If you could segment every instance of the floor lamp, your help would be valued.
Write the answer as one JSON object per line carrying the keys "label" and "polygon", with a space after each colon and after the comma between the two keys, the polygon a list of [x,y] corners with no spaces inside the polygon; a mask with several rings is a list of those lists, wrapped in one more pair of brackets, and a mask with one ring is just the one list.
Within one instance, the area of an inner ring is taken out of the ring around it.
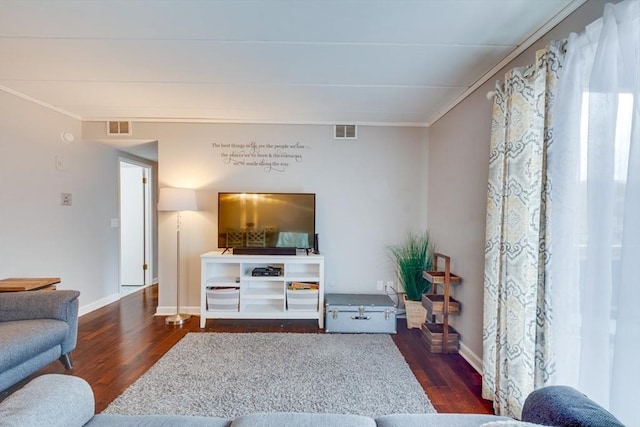
{"label": "floor lamp", "polygon": [[158,211],[172,211],[176,212],[176,224],[177,260],[176,267],[177,271],[176,290],[176,314],[169,316],[164,320],[166,324],[178,325],[182,324],[192,316],[180,313],[181,306],[180,303],[180,243],[181,211],[197,211],[196,193],[194,189],[178,188],[160,188],[158,206]]}

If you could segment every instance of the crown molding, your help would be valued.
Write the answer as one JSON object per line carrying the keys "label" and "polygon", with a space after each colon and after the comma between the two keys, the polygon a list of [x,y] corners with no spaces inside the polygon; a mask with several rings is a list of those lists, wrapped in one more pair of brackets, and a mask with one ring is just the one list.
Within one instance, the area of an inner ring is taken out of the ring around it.
{"label": "crown molding", "polygon": [[428,121],[425,126],[429,127],[449,112],[502,69],[556,26],[582,5],[588,0],[574,0],[561,11],[532,34],[521,44],[517,47],[499,63],[486,73],[452,102],[442,111]]}

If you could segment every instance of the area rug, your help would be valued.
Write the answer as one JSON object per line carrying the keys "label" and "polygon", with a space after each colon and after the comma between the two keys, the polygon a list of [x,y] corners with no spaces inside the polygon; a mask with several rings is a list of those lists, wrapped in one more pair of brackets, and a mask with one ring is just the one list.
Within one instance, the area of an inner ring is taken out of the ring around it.
{"label": "area rug", "polygon": [[103,413],[129,415],[164,414],[233,417],[250,413],[277,411],[300,412],[317,412],[374,416],[396,413],[422,413],[435,411],[417,380],[389,335],[266,333],[189,333],[140,378],[106,408]]}

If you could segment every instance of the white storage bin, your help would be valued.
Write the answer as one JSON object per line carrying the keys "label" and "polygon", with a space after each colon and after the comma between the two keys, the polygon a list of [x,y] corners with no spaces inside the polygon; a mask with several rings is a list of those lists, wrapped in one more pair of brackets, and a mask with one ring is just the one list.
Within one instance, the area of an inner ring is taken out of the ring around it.
{"label": "white storage bin", "polygon": [[207,290],[207,309],[210,311],[224,310],[225,311],[239,311],[239,288],[211,288]]}
{"label": "white storage bin", "polygon": [[318,289],[303,289],[295,290],[287,289],[287,307],[289,311],[317,311],[318,307]]}

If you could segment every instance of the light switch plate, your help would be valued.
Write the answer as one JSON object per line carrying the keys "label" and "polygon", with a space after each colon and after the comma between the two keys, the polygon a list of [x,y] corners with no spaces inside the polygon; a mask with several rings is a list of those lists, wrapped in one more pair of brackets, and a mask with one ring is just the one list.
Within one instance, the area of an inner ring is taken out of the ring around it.
{"label": "light switch plate", "polygon": [[58,155],[56,155],[55,158],[55,167],[57,171],[65,171],[67,170],[67,166],[62,156]]}

